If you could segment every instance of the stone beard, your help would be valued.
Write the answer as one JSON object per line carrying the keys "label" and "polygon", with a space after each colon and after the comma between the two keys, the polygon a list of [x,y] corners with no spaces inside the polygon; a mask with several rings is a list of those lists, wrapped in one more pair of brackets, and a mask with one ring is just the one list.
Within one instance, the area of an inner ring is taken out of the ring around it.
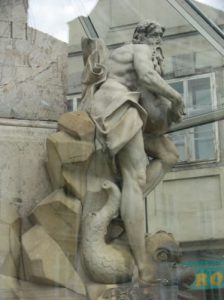
{"label": "stone beard", "polygon": [[164,64],[164,57],[163,52],[161,47],[156,47],[153,49],[152,58],[153,63],[154,67],[154,70],[158,72],[157,73],[163,77],[164,73],[164,68],[163,70]]}

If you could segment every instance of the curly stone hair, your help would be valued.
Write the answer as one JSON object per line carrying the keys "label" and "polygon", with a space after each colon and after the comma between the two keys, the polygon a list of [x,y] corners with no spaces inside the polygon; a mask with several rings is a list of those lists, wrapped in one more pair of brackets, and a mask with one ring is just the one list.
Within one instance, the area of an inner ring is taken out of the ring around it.
{"label": "curly stone hair", "polygon": [[143,41],[146,35],[146,32],[153,32],[154,29],[158,27],[160,27],[161,28],[163,33],[165,32],[165,28],[158,23],[154,21],[145,20],[141,22],[136,26],[133,36],[133,40],[131,41],[135,44],[141,44]]}

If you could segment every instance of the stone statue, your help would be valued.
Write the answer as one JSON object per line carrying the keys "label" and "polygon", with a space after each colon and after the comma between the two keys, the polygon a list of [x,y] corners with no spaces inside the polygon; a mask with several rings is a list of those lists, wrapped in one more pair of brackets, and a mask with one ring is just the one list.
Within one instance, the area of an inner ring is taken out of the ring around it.
{"label": "stone statue", "polygon": [[172,286],[177,288],[175,299],[192,299],[183,291],[194,281],[194,275],[191,269],[176,265],[179,261],[179,247],[171,233],[160,232],[145,236],[145,224],[144,197],[148,195],[162,179],[164,175],[177,161],[178,155],[174,145],[165,134],[173,122],[179,122],[184,111],[181,95],[169,86],[163,78],[163,55],[160,42],[165,29],[155,22],[144,21],[136,27],[132,42],[115,50],[108,56],[106,47],[101,40],[82,39],[84,65],[82,82],[83,86],[82,100],[78,112],[65,113],[58,120],[59,131],[48,137],[47,142],[48,161],[47,165],[52,186],[54,191],[34,208],[29,217],[33,226],[22,237],[23,274],[25,279],[40,284],[51,284],[61,286],[74,292],[74,299],[98,300],[103,299],[147,299],[156,300],[173,298]]}
{"label": "stone statue", "polygon": [[[102,147],[113,158],[122,178],[120,211],[130,245],[135,258],[142,281],[149,282],[153,277],[153,273],[147,263],[147,258],[144,233],[145,227],[144,196],[151,192],[161,180],[166,172],[177,162],[178,155],[174,144],[164,135],[172,123],[180,121],[184,106],[180,94],[170,87],[166,81],[162,79],[163,71],[163,55],[161,47],[161,40],[165,29],[159,23],[144,21],[137,26],[135,30],[132,43],[123,46],[113,51],[106,61],[101,41],[83,40],[83,48],[85,68],[83,75],[83,95],[80,109],[88,112],[96,127],[96,136]],[[147,156],[152,158],[149,163]]]}

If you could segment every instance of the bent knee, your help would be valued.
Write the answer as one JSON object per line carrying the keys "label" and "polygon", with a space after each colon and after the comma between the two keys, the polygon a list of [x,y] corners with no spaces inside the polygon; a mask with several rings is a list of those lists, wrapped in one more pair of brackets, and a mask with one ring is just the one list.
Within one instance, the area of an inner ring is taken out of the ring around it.
{"label": "bent knee", "polygon": [[136,172],[134,178],[140,187],[143,188],[145,186],[146,182],[146,170],[136,170]]}

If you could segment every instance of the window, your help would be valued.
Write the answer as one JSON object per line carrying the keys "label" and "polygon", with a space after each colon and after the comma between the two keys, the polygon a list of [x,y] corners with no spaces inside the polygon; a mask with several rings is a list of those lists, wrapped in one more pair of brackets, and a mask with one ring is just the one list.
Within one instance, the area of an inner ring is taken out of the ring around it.
{"label": "window", "polygon": [[[211,123],[178,132],[172,133],[171,137],[177,147],[179,154],[179,162],[202,161],[213,160],[217,159],[217,155],[216,146],[217,142],[216,133],[216,123]],[[214,74],[207,74],[198,76],[185,78],[180,80],[171,81],[168,83],[182,95],[185,103],[187,117],[198,115],[211,111],[216,106],[215,87],[215,79]]]}
{"label": "window", "polygon": [[76,94],[76,95],[71,98],[72,97],[67,97],[67,111],[71,112],[73,111],[77,111],[77,107],[80,101],[81,94],[80,96],[80,94]]}

